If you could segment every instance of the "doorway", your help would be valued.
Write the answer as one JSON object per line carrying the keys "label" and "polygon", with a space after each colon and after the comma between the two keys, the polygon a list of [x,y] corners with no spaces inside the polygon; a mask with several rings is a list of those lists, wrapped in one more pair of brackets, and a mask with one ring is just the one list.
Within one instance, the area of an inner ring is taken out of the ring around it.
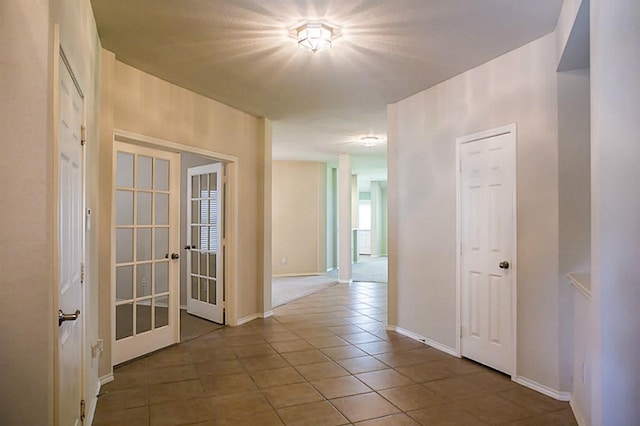
{"label": "doorway", "polygon": [[516,262],[516,216],[515,212],[516,188],[516,131],[515,124],[458,139],[458,258],[458,307],[460,327],[459,353],[463,356],[508,374],[515,374]]}

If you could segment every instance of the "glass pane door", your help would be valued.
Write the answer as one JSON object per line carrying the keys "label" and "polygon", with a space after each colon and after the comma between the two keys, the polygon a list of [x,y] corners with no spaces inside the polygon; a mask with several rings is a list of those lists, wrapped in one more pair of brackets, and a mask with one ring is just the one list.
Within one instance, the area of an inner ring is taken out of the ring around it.
{"label": "glass pane door", "polygon": [[177,187],[175,180],[179,179],[177,154],[154,150],[133,145],[118,143],[116,147],[115,208],[115,335],[116,363],[135,357],[174,343],[177,335],[177,312],[172,311],[176,296],[178,264],[172,255],[176,250],[178,226],[177,210],[180,196],[171,189]]}
{"label": "glass pane door", "polygon": [[188,169],[189,182],[188,193],[189,204],[187,213],[189,220],[189,229],[187,240],[190,250],[188,250],[188,268],[187,309],[189,313],[219,323],[223,323],[222,275],[220,271],[222,263],[221,247],[223,199],[221,181],[222,163],[207,165]]}

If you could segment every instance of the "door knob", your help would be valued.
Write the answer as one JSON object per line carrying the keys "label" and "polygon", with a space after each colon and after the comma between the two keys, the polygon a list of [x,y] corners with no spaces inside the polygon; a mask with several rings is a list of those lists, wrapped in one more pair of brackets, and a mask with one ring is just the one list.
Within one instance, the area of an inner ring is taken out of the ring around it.
{"label": "door knob", "polygon": [[509,269],[510,265],[508,261],[503,261],[499,263],[499,267],[502,269]]}
{"label": "door knob", "polygon": [[180,259],[178,258],[180,257],[178,253],[172,253],[171,255],[171,259],[174,260]]}
{"label": "door knob", "polygon": [[73,321],[77,320],[80,314],[80,310],[76,310],[75,313],[71,314],[64,314],[62,310],[58,310],[58,325],[61,326],[63,322],[68,321]]}

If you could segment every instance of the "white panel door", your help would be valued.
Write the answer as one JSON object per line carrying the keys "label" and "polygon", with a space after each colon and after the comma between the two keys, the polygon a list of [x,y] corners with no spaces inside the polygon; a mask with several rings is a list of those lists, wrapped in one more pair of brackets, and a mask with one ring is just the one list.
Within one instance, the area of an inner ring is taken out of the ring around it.
{"label": "white panel door", "polygon": [[114,256],[114,281],[112,289],[113,307],[114,365],[170,345],[179,341],[179,237],[179,154],[124,143],[116,142],[114,164],[115,173]]}
{"label": "white panel door", "polygon": [[83,164],[82,131],[83,99],[76,87],[69,71],[62,60],[60,62],[58,87],[59,91],[58,146],[57,158],[58,168],[58,307],[58,361],[58,420],[60,425],[77,425],[81,423],[80,412],[80,404],[82,397],[82,375],[83,319],[80,315],[83,308],[82,272],[83,252]]}
{"label": "white panel door", "polygon": [[187,289],[187,312],[220,324],[224,324],[223,291],[223,208],[222,163],[217,163],[188,169],[188,197],[189,203],[187,209],[188,222],[187,251],[188,278]]}
{"label": "white panel door", "polygon": [[513,261],[513,224],[515,165],[513,133],[509,133],[462,144],[460,148],[461,170],[460,206],[461,232],[461,351],[464,356],[509,374],[513,372],[513,349],[512,282],[510,265]]}

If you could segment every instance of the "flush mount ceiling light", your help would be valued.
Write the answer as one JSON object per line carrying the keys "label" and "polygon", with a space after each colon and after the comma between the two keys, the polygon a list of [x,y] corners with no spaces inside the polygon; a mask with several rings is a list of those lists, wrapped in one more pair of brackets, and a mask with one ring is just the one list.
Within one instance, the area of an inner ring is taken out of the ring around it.
{"label": "flush mount ceiling light", "polygon": [[293,30],[291,36],[297,39],[299,47],[314,53],[318,51],[325,50],[331,47],[332,41],[339,37],[340,33],[339,29],[334,26],[321,22],[306,22]]}
{"label": "flush mount ceiling light", "polygon": [[364,146],[369,148],[374,147],[380,143],[381,142],[380,138],[379,138],[375,136],[365,136],[360,139],[363,146]]}

